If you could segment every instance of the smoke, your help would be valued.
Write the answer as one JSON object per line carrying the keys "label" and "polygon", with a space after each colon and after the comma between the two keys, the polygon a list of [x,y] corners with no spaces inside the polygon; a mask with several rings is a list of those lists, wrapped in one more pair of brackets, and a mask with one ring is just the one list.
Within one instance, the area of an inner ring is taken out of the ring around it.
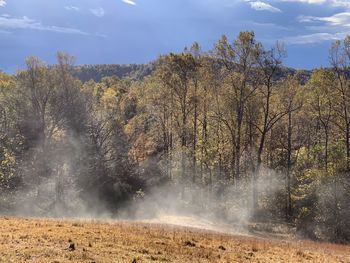
{"label": "smoke", "polygon": [[111,214],[98,199],[96,195],[92,194],[88,200],[81,197],[82,188],[79,181],[84,177],[87,168],[84,161],[86,154],[86,147],[83,140],[70,131],[61,131],[44,145],[40,143],[29,149],[21,156],[21,160],[18,164],[16,178],[19,178],[14,189],[2,195],[6,201],[7,205],[7,209],[1,209],[3,213],[18,216],[53,217],[57,218],[74,217],[90,218],[95,217],[111,217]]}
{"label": "smoke", "polygon": [[[141,191],[136,194],[133,201],[118,213],[118,218],[165,224],[170,224],[201,228],[218,231],[246,233],[249,225],[252,220],[264,220],[271,217],[271,215],[260,215],[260,218],[256,218],[256,211],[254,211],[252,196],[253,192],[251,177],[247,176],[235,184],[230,181],[215,181],[211,184],[193,183],[189,181],[185,182],[177,178],[167,182],[160,186],[154,187],[145,192]],[[259,200],[263,200],[260,204],[260,208],[269,213],[267,207],[273,203],[285,186],[284,175],[263,167],[257,177],[256,185],[256,189],[259,194]],[[276,211],[269,211],[273,214]]]}
{"label": "smoke", "polygon": [[349,192],[350,182],[346,175],[339,174],[330,178],[325,178],[323,183],[317,186],[316,195],[317,199],[315,215],[319,223],[314,225],[314,232],[316,237],[322,239],[329,239],[332,241],[349,240],[350,236],[350,217]]}
{"label": "smoke", "polygon": [[60,134],[60,138],[56,138],[45,145],[45,149],[41,144],[32,148],[26,152],[18,168],[19,173],[22,180],[14,195],[13,200],[14,205],[12,213],[17,215],[32,216],[44,216],[53,217],[74,215],[72,210],[79,211],[81,206],[79,200],[73,171],[75,170],[74,163],[74,155],[78,153],[79,149],[75,139],[66,134]]}
{"label": "smoke", "polygon": [[[150,172],[149,180],[146,186],[136,191],[132,190],[127,182],[123,181],[121,177],[110,186],[113,196],[121,199],[126,192],[133,192],[132,196],[126,203],[123,199],[118,203],[114,203],[114,199],[108,204],[102,200],[96,189],[98,186],[89,181],[91,173],[88,169],[86,140],[76,136],[72,131],[65,131],[51,141],[44,150],[41,146],[34,147],[27,152],[18,170],[22,173],[23,182],[16,192],[12,201],[14,205],[10,213],[14,215],[65,218],[92,218],[132,220],[159,223],[174,224],[211,230],[240,233],[246,232],[248,226],[252,220],[263,220],[277,213],[270,207],[276,207],[276,200],[285,186],[284,175],[262,166],[257,176],[256,189],[260,201],[259,205],[261,210],[271,215],[259,214],[259,218],[255,218],[257,214],[253,205],[253,187],[251,174],[245,174],[242,179],[236,182],[219,177],[214,171],[211,175],[207,172],[200,178],[196,177],[196,181],[192,182],[193,177],[189,168],[185,173],[186,178],[182,177],[181,165],[179,161],[173,163],[173,178],[160,183],[155,184],[154,177],[162,177],[164,172],[158,169],[158,162],[149,162],[148,172]],[[91,190],[82,194],[85,185],[92,184]],[[94,179],[99,178],[100,174],[93,174]],[[140,176],[147,178],[141,171]],[[192,160],[186,160],[187,165]],[[111,209],[114,205],[117,209]]]}

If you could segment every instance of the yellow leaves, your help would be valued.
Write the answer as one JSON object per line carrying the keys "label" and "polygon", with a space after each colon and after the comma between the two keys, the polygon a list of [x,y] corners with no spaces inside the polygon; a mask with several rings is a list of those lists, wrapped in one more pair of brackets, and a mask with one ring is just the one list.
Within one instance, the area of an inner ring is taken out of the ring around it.
{"label": "yellow leaves", "polygon": [[0,156],[3,159],[1,160],[0,161],[0,185],[4,184],[6,185],[7,180],[14,176],[14,167],[16,163],[16,159],[12,152],[10,152],[10,150],[6,148],[2,148],[4,149],[0,149],[2,152],[2,156],[0,154]]}
{"label": "yellow leaves", "polygon": [[299,149],[298,156],[298,161],[301,160],[307,160],[308,158],[308,149],[306,147],[302,147]]}
{"label": "yellow leaves", "polygon": [[143,133],[141,133],[134,144],[129,153],[130,157],[132,157],[134,161],[140,162],[144,161],[147,157],[151,156],[155,151],[156,150],[156,146],[155,142],[148,137]]}
{"label": "yellow leaves", "polygon": [[310,208],[306,207],[302,207],[299,211],[299,218],[304,218],[310,215],[311,211],[312,212]]}
{"label": "yellow leaves", "polygon": [[63,140],[66,136],[66,131],[63,129],[55,128],[55,130],[54,130],[52,138],[57,141],[63,141]]}
{"label": "yellow leaves", "polygon": [[111,88],[110,88],[106,89],[106,90],[103,95],[102,98],[103,101],[115,100],[117,93],[116,95],[116,91]]}
{"label": "yellow leaves", "polygon": [[93,91],[93,95],[99,102],[100,100],[103,95],[105,87],[101,84],[100,83],[96,84],[95,82],[91,82],[87,84],[84,84],[88,87],[86,88],[90,88],[92,87]]}
{"label": "yellow leaves", "polygon": [[10,76],[0,72],[0,91],[6,91],[12,87],[16,86],[15,85],[15,82],[13,78],[13,77]]}
{"label": "yellow leaves", "polygon": [[105,108],[109,109],[113,109],[115,107],[117,100],[117,94],[115,90],[111,88],[107,88],[104,92],[102,96],[101,101]]}
{"label": "yellow leaves", "polygon": [[143,126],[146,120],[146,116],[141,114],[138,115],[134,117],[130,120],[128,122],[124,127],[124,132],[127,134],[125,135],[131,136],[134,134],[136,134],[140,128],[141,127]]}
{"label": "yellow leaves", "polygon": [[5,149],[4,154],[3,161],[1,162],[1,166],[9,166],[15,164],[15,157],[11,154],[10,153],[7,149]]}

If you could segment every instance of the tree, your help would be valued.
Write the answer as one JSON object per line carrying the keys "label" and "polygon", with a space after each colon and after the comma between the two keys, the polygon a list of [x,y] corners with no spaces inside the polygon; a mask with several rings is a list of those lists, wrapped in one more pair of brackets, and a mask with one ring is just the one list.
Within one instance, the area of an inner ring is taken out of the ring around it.
{"label": "tree", "polygon": [[301,146],[297,145],[293,145],[293,136],[295,128],[294,129],[295,116],[296,112],[301,110],[302,106],[302,101],[301,96],[302,92],[302,88],[299,83],[298,78],[299,78],[298,74],[293,75],[295,76],[290,76],[285,79],[282,84],[281,99],[282,97],[282,105],[284,109],[287,114],[287,145],[283,144],[283,148],[287,151],[286,166],[286,190],[287,194],[286,203],[286,215],[287,219],[291,219],[293,215],[292,184],[292,167],[295,162],[294,151],[295,149],[299,149]]}
{"label": "tree", "polygon": [[349,111],[350,99],[350,87],[347,72],[350,64],[350,38],[348,35],[344,40],[340,41],[340,40],[334,42],[331,47],[330,52],[330,63],[335,74],[337,78],[337,83],[336,87],[338,99],[339,102],[337,108],[336,106],[337,113],[341,121],[340,127],[343,132],[344,136],[345,150],[348,161],[348,170],[350,163],[350,123]]}
{"label": "tree", "polygon": [[259,175],[262,162],[262,156],[267,135],[275,125],[279,121],[289,112],[282,108],[284,107],[279,107],[280,104],[278,95],[276,91],[278,87],[276,83],[277,75],[278,74],[282,63],[282,59],[285,54],[284,47],[278,42],[272,49],[267,51],[262,48],[260,50],[258,58],[259,70],[258,90],[260,97],[263,102],[261,106],[262,112],[262,121],[261,128],[259,124],[255,124],[255,126],[258,130],[260,134],[257,153],[257,160],[256,167],[254,167],[252,182],[253,182],[253,209],[255,212],[258,208],[258,196],[256,182],[258,174]]}
{"label": "tree", "polygon": [[163,58],[163,60],[159,69],[156,73],[158,77],[162,82],[165,89],[168,89],[171,94],[171,99],[174,100],[173,106],[177,109],[173,111],[174,122],[177,127],[181,148],[181,177],[183,181],[187,181],[186,162],[187,155],[186,153],[188,146],[188,127],[189,115],[193,110],[193,101],[190,95],[190,91],[194,73],[196,69],[196,63],[193,56],[188,53],[183,53],[179,55],[171,54]]}
{"label": "tree", "polygon": [[334,107],[335,103],[333,101],[335,94],[334,84],[336,80],[335,75],[327,70],[322,69],[314,72],[313,73],[310,80],[308,84],[310,91],[309,99],[308,103],[311,108],[311,112],[313,112],[315,117],[317,118],[317,122],[321,125],[324,133],[324,168],[328,171],[329,155],[329,137],[331,129],[331,123],[334,122]]}
{"label": "tree", "polygon": [[215,46],[215,56],[224,67],[222,78],[226,80],[231,87],[233,95],[232,100],[232,109],[234,112],[234,139],[233,143],[234,147],[234,175],[237,181],[240,177],[241,154],[242,130],[245,106],[248,100],[254,93],[257,87],[251,84],[254,80],[255,76],[254,72],[254,68],[257,64],[257,60],[261,43],[256,42],[254,32],[241,32],[233,44],[229,43],[227,38],[224,35]]}

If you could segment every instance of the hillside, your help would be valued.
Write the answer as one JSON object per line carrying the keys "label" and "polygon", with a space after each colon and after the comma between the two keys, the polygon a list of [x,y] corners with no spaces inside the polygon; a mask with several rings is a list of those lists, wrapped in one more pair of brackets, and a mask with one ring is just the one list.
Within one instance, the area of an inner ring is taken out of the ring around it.
{"label": "hillside", "polygon": [[96,82],[100,82],[103,77],[116,76],[120,78],[124,78],[128,77],[133,79],[142,80],[145,76],[150,75],[154,67],[153,62],[148,64],[131,64],[125,65],[113,64],[91,65],[83,65],[74,67],[73,75],[79,79],[84,82],[88,81],[92,79]]}
{"label": "hillside", "polygon": [[171,225],[121,222],[112,221],[106,222],[74,220],[48,220],[34,219],[0,218],[0,262],[100,262],[127,262],[131,263],[148,262],[328,262],[350,262],[350,246],[323,244],[306,241],[272,240],[243,236],[237,236],[211,231]]}
{"label": "hillside", "polygon": [[[100,82],[103,77],[107,77],[116,76],[119,78],[130,78],[136,80],[141,80],[145,77],[152,74],[156,67],[155,62],[151,62],[147,64],[104,64],[86,65],[82,65],[74,67],[73,74],[74,76],[83,82],[93,80],[96,82]],[[292,75],[298,72],[299,76],[299,80],[301,84],[305,84],[309,79],[311,75],[312,71],[310,70],[298,70],[293,68],[285,67],[276,75],[276,79],[285,79],[288,75]]]}

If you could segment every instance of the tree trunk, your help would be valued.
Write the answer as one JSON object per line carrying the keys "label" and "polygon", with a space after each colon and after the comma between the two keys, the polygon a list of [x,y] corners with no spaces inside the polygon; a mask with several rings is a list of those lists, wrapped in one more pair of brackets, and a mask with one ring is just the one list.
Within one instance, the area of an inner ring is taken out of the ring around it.
{"label": "tree trunk", "polygon": [[287,202],[287,209],[286,214],[287,218],[291,218],[292,214],[292,207],[291,188],[291,175],[292,159],[291,161],[292,153],[292,113],[293,112],[289,111],[288,116],[288,134],[287,138],[288,142],[287,157]]}
{"label": "tree trunk", "polygon": [[346,118],[346,129],[345,134],[346,146],[346,150],[347,162],[346,160],[347,165],[347,169],[349,172],[350,168],[350,125],[347,119],[347,116]]}
{"label": "tree trunk", "polygon": [[[193,150],[192,148],[193,153],[192,160],[193,171],[192,180],[194,184],[196,180],[197,167],[196,166],[197,159],[196,158],[197,135],[197,123],[198,119],[197,106],[197,98],[195,98],[194,115],[194,119],[193,138]],[[197,94],[197,84],[196,82],[195,89],[195,97]]]}
{"label": "tree trunk", "polygon": [[241,150],[241,134],[242,126],[243,114],[243,110],[241,106],[240,105],[237,111],[237,126],[235,139],[235,180],[236,182],[239,181],[240,177],[240,168]]}

